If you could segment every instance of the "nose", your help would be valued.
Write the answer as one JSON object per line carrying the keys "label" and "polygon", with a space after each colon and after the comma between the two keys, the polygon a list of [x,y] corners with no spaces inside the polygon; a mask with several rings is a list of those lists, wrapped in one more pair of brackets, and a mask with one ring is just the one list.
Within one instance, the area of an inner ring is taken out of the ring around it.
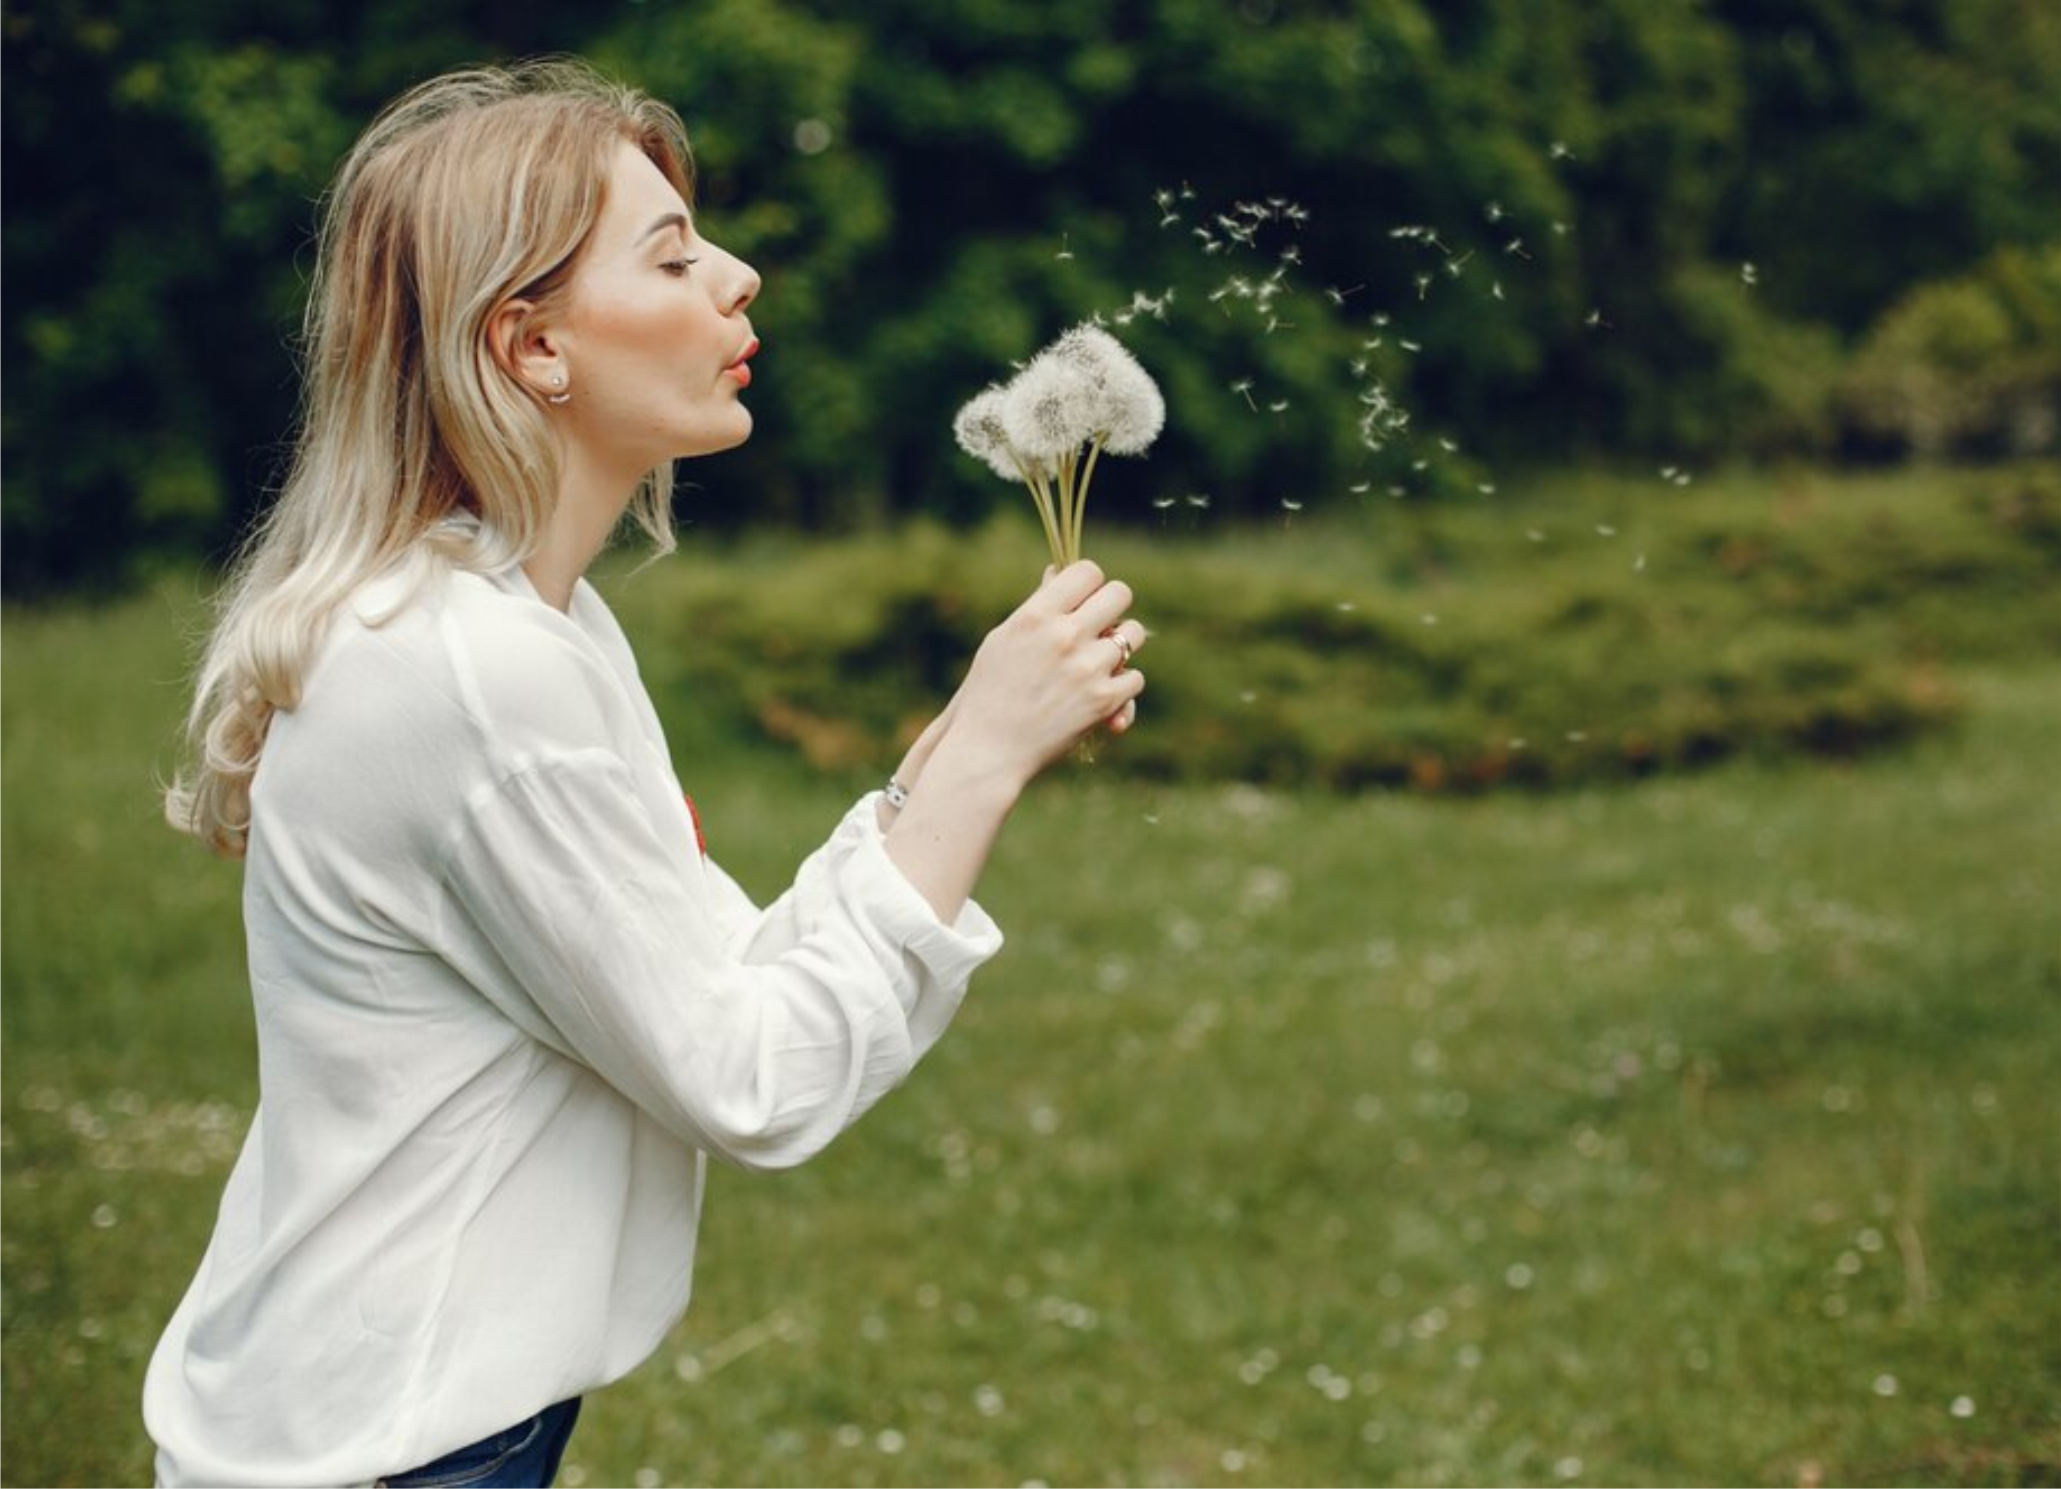
{"label": "nose", "polygon": [[726,255],[730,260],[730,272],[725,284],[725,314],[736,314],[755,300],[761,287],[761,277],[751,265],[733,255]]}

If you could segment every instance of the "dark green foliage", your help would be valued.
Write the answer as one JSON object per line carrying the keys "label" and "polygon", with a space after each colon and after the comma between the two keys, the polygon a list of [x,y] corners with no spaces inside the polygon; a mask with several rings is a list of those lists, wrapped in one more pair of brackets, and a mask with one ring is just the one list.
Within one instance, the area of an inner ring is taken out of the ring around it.
{"label": "dark green foliage", "polygon": [[[1878,427],[1878,399],[1838,396],[1845,341],[1911,306],[1914,287],[2061,241],[2061,14],[2045,0],[1656,4],[1643,0],[1341,0],[1326,5],[895,0],[858,9],[810,0],[726,0],[538,10],[433,4],[54,3],[6,8],[5,580],[12,591],[126,577],[149,554],[224,548],[262,499],[293,429],[295,336],[314,201],[348,142],[380,103],[436,70],[557,50],[578,51],[681,106],[698,143],[705,227],[765,271],[758,439],[696,470],[684,510],[699,523],[768,518],[819,524],[918,512],[965,519],[1011,497],[952,451],[946,425],[957,404],[1065,324],[1173,289],[1170,320],[1139,319],[1124,332],[1170,392],[1171,423],[1146,473],[1109,483],[1103,512],[1142,518],[1153,495],[1203,489],[1234,515],[1406,471],[1438,431],[1492,461],[1646,451],[1666,459],[1920,440]],[[1205,256],[1191,230],[1237,200],[1273,196],[1309,207],[1280,335],[1239,302],[1208,299],[1231,272],[1265,275],[1283,238],[1241,256]],[[1356,355],[1416,413],[1416,444],[1370,460],[1354,435]],[[1186,185],[1181,222],[1161,228],[1153,193]],[[1474,481],[1437,463],[1416,485],[1468,490]],[[1246,377],[1279,414],[1255,414],[1228,386]],[[1375,309],[1395,316],[1386,346],[1362,348]],[[1435,225],[1442,249],[1392,237],[1407,223]],[[1949,444],[2002,449],[2013,440],[1977,427]],[[1912,340],[1885,321],[1868,345]]]}

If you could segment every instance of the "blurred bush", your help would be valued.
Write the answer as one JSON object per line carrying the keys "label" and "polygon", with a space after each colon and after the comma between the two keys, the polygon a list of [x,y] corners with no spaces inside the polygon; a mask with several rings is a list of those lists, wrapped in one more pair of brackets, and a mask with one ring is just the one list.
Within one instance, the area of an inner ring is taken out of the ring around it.
{"label": "blurred bush", "polygon": [[1841,390],[1847,415],[1864,439],[1927,459],[1958,455],[2025,456],[2061,452],[2061,241],[2039,249],[2005,248],[1990,256],[1973,273],[1919,286],[1897,301],[1874,326],[1853,357]]}
{"label": "blurred bush", "polygon": [[[1454,791],[1553,785],[1679,769],[1746,753],[1852,754],[1949,721],[1957,707],[1946,663],[2061,648],[2061,475],[2034,469],[1919,501],[1826,497],[1682,502],[1662,524],[1643,518],[1640,559],[1612,540],[1540,546],[1514,541],[1506,518],[1479,507],[1419,514],[1408,537],[1336,517],[1276,546],[1231,536],[1212,542],[1107,538],[1090,546],[1140,592],[1142,613],[1161,634],[1139,660],[1149,677],[1141,730],[1101,751],[1105,769],[1150,775]],[[1029,517],[957,537],[930,523],[809,548],[767,544],[649,574],[643,604],[678,640],[653,673],[653,683],[722,709],[829,770],[865,770],[890,759],[948,694],[985,631],[1027,591],[1037,562]],[[1382,551],[1405,570],[1379,573]]]}

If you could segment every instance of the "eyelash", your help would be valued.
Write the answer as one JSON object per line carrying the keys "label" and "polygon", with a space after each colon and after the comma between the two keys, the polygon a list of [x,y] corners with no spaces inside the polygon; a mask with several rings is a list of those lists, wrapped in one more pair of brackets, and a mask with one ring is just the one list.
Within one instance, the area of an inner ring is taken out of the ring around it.
{"label": "eyelash", "polygon": [[689,267],[699,262],[698,258],[683,258],[663,263],[659,266],[664,270],[678,277],[684,277]]}

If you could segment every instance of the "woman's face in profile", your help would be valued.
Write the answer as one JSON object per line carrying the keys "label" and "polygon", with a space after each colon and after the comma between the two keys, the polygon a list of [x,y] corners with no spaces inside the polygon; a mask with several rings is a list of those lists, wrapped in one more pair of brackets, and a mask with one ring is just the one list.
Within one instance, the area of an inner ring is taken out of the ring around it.
{"label": "woman's face in profile", "polygon": [[662,172],[627,141],[618,148],[598,222],[572,281],[570,300],[557,333],[568,381],[572,434],[609,464],[643,470],[673,458],[711,453],[744,443],[754,422],[740,395],[751,379],[747,359],[758,345],[745,312],[761,285],[753,268],[699,236],[684,201]]}

